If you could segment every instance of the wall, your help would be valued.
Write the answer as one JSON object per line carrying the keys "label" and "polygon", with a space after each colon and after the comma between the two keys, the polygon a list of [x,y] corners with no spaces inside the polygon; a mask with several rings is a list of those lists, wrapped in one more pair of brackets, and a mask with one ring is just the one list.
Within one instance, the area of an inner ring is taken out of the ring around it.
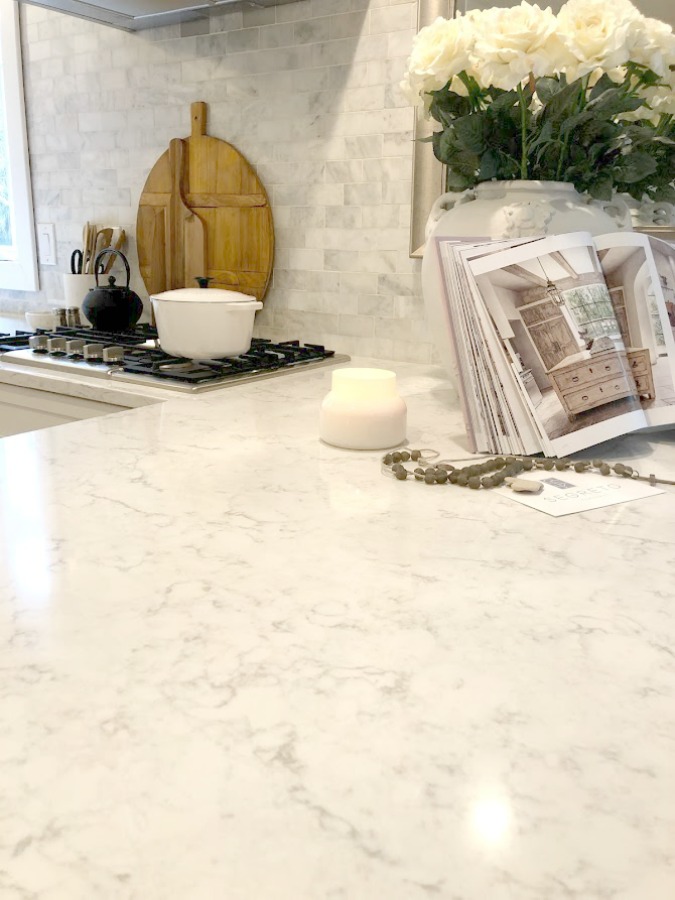
{"label": "wall", "polygon": [[135,265],[134,229],[138,199],[148,172],[173,137],[190,134],[190,102],[204,99],[209,105],[209,133],[233,143],[255,166],[271,197],[277,244],[273,283],[257,322],[257,333],[274,339],[291,338],[322,343],[344,353],[425,362],[433,355],[424,317],[418,261],[408,259],[413,113],[398,90],[415,29],[417,3],[392,0],[302,0],[275,8],[234,7],[207,20],[131,34],[32,6],[21,5],[26,101],[36,222],[55,222],[58,247],[58,266],[41,268],[41,293],[0,292],[0,309],[23,310],[63,296],[61,278],[86,220],[124,226],[131,235],[132,286],[145,296]]}
{"label": "wall", "polygon": [[[643,15],[661,20],[675,25],[675,11],[671,0],[630,0],[638,8]],[[457,0],[457,9],[463,12],[472,9],[483,9],[495,6],[510,7],[518,5],[519,0]],[[550,6],[554,13],[558,13],[565,0],[552,0],[544,6]],[[543,8],[544,4],[539,4]]]}

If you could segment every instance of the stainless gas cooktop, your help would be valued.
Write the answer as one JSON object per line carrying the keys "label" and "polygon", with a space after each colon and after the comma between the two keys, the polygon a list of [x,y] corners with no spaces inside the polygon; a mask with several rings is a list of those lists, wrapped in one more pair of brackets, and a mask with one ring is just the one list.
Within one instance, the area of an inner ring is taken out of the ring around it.
{"label": "stainless gas cooktop", "polygon": [[175,391],[193,393],[214,390],[230,385],[280,375],[288,372],[347,362],[350,358],[315,344],[302,344],[295,340],[276,343],[262,339],[254,339],[249,352],[239,357],[215,360],[196,361],[172,357],[159,350],[156,331],[149,326],[143,326],[130,333],[114,334],[79,328],[58,328],[52,332],[17,332],[15,336],[0,335],[0,362],[58,373],[148,385]]}

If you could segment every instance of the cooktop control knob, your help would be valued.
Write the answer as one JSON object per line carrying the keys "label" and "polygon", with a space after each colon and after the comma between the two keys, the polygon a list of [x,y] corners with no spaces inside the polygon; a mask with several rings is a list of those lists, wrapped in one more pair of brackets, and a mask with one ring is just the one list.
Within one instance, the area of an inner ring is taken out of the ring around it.
{"label": "cooktop control knob", "polygon": [[34,335],[29,338],[29,347],[36,353],[48,353],[48,337],[45,335]]}
{"label": "cooktop control knob", "polygon": [[72,339],[66,341],[66,349],[67,355],[73,358],[82,358],[85,345],[85,341],[82,339]]}
{"label": "cooktop control knob", "polygon": [[85,344],[83,350],[83,354],[85,361],[93,364],[102,362],[103,358],[103,344],[92,343],[90,344]]}
{"label": "cooktop control knob", "polygon": [[123,363],[124,359],[124,347],[114,345],[110,346],[104,347],[103,352],[103,362],[114,365],[119,365]]}
{"label": "cooktop control knob", "polygon": [[49,337],[47,343],[48,352],[52,355],[57,356],[65,355],[66,351],[66,339],[63,337]]}

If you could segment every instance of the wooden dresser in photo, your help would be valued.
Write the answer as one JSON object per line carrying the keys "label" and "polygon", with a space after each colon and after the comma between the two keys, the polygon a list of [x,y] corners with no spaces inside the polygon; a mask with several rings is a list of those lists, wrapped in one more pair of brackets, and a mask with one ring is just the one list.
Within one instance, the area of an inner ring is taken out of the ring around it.
{"label": "wooden dresser in photo", "polygon": [[[615,349],[610,349],[592,356],[582,353],[567,358],[547,372],[551,380],[552,385],[568,417],[572,422],[578,414],[621,398],[637,396],[636,385],[632,374],[626,369],[623,356]],[[640,354],[643,350],[629,351]]]}
{"label": "wooden dresser in photo", "polygon": [[636,384],[638,394],[644,398],[655,399],[655,390],[653,374],[650,358],[650,352],[648,348],[630,348],[626,351],[628,358],[630,369]]}

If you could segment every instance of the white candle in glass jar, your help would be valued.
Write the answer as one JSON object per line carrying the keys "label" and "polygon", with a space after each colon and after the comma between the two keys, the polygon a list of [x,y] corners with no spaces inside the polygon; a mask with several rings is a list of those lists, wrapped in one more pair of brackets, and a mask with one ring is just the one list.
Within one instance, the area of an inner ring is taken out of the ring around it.
{"label": "white candle in glass jar", "polygon": [[350,449],[366,450],[391,448],[400,445],[406,438],[407,407],[398,393],[395,372],[372,368],[341,368],[332,373],[331,392],[324,398],[320,412],[320,436],[323,441],[334,446]]}

